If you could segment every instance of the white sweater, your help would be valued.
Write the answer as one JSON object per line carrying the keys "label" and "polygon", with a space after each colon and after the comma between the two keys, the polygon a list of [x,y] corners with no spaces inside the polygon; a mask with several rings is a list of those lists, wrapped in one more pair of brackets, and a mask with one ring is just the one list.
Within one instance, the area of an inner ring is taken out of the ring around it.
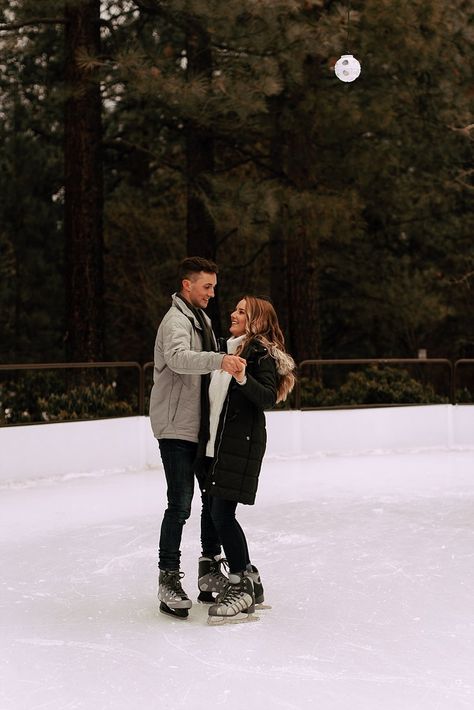
{"label": "white sweater", "polygon": [[[222,370],[216,370],[211,373],[211,381],[209,387],[210,415],[210,435],[206,449],[206,456],[213,457],[214,455],[215,442],[219,420],[222,409],[232,377],[231,375]],[[234,354],[243,340],[245,336],[243,335],[235,338],[231,337],[227,342],[227,350],[228,354]]]}

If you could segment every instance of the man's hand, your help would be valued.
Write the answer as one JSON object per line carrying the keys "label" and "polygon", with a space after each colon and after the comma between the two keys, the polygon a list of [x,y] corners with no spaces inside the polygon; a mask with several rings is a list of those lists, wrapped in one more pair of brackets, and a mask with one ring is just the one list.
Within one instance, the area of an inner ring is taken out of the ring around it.
{"label": "man's hand", "polygon": [[221,369],[233,376],[237,375],[240,373],[245,372],[246,360],[238,356],[234,355],[225,355],[222,361],[221,365]]}

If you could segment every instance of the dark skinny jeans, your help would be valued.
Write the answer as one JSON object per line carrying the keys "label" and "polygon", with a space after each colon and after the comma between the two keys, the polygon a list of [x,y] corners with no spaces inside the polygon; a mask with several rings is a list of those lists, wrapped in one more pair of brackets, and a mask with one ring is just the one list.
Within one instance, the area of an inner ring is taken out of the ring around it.
{"label": "dark skinny jeans", "polygon": [[229,569],[230,573],[239,573],[245,570],[250,563],[248,546],[245,535],[235,516],[237,502],[223,499],[209,495],[206,500],[203,494],[203,509],[207,507],[213,524],[222,545],[224,552],[229,564]]}
{"label": "dark skinny jeans", "polygon": [[[176,439],[159,439],[159,447],[167,483],[167,498],[168,504],[162,521],[159,545],[159,569],[164,570],[180,570],[180,551],[183,527],[190,515],[194,489],[194,463],[198,444],[192,442]],[[208,496],[203,494],[202,499],[201,530],[201,538],[203,555],[212,557],[221,553],[221,544],[209,511]]]}

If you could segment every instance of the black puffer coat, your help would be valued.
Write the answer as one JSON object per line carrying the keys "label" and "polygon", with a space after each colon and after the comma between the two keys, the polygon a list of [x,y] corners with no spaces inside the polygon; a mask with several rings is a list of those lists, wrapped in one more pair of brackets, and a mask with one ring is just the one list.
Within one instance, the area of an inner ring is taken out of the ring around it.
{"label": "black puffer coat", "polygon": [[257,340],[252,340],[241,354],[246,360],[246,384],[240,385],[232,378],[222,410],[217,430],[214,459],[206,474],[203,491],[218,497],[246,504],[254,504],[258,483],[258,479],[266,446],[266,431],[264,410],[275,406],[277,393],[277,379],[276,362],[263,345]]}

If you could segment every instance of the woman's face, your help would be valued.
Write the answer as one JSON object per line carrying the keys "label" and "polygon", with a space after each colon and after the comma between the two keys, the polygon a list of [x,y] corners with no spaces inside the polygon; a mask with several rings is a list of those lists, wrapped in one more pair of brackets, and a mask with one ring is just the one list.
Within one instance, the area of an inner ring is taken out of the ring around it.
{"label": "woman's face", "polygon": [[246,302],[243,298],[237,305],[234,311],[231,315],[231,320],[230,333],[235,337],[239,337],[245,333],[245,327],[247,319],[246,312]]}

